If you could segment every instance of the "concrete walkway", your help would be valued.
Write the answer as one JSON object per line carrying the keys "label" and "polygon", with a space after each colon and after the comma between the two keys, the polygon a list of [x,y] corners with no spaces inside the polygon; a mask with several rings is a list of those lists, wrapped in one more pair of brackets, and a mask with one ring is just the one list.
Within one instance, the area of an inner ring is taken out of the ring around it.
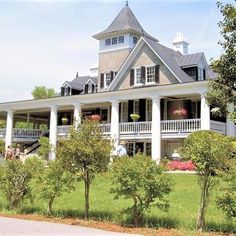
{"label": "concrete walkway", "polygon": [[0,235],[3,236],[129,236],[135,234],[130,234],[110,232],[102,230],[84,227],[53,223],[45,222],[41,222],[25,220],[17,219],[12,218],[0,217]]}

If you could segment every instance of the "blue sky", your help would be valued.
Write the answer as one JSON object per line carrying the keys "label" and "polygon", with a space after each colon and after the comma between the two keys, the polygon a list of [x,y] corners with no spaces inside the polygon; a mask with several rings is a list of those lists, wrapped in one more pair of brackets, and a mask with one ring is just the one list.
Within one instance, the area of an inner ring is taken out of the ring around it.
{"label": "blue sky", "polygon": [[[114,0],[73,0],[69,1],[55,0],[43,0],[45,1],[32,0],[24,1],[16,0],[0,1],[0,102],[15,100],[27,99],[31,98],[31,92],[36,85],[43,85],[54,88],[57,92],[64,81],[73,79],[78,70],[79,75],[85,75],[89,73],[89,67],[98,60],[98,41],[92,38],[91,36],[105,29],[124,6],[126,1]],[[222,50],[217,43],[220,38],[219,31],[217,24],[221,17],[214,0],[138,0],[130,0],[128,4],[145,30],[157,38],[165,45],[170,47],[177,31],[182,31],[189,44],[189,53],[205,51],[207,60],[218,57]]]}

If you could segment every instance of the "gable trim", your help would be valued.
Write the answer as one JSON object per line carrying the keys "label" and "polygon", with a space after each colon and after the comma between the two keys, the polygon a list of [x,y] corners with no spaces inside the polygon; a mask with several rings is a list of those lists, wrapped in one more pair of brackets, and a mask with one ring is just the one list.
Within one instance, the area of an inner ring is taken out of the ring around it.
{"label": "gable trim", "polygon": [[67,80],[66,83],[65,81],[61,87],[62,88],[66,85],[71,88],[73,88],[68,84]]}
{"label": "gable trim", "polygon": [[85,85],[89,83],[90,82],[96,86],[96,84],[90,79],[88,79],[86,83],[85,84]]}

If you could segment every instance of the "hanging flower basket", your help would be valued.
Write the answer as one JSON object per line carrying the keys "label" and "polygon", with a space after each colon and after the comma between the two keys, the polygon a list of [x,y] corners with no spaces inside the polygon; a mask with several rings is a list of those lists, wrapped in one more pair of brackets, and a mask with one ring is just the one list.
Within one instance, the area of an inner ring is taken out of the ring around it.
{"label": "hanging flower basket", "polygon": [[131,119],[135,122],[139,120],[138,119],[140,118],[140,115],[138,114],[130,114]]}
{"label": "hanging flower basket", "polygon": [[182,116],[186,117],[188,113],[186,109],[185,108],[181,108],[179,107],[178,109],[174,109],[172,113],[173,115],[178,116]]}
{"label": "hanging flower basket", "polygon": [[64,117],[61,119],[63,125],[66,125],[68,121],[68,118]]}
{"label": "hanging flower basket", "polygon": [[90,116],[90,120],[96,121],[100,121],[101,119],[101,115],[97,114],[92,115]]}

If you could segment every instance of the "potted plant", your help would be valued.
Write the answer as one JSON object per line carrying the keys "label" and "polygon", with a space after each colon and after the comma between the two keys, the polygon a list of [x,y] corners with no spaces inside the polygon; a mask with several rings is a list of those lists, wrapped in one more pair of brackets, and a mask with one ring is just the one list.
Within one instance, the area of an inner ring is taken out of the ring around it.
{"label": "potted plant", "polygon": [[68,121],[68,118],[64,117],[61,119],[63,125],[66,125]]}
{"label": "potted plant", "polygon": [[133,113],[135,114],[130,114],[131,119],[135,122],[139,120],[138,119],[141,117],[139,116],[141,115],[137,114]]}

